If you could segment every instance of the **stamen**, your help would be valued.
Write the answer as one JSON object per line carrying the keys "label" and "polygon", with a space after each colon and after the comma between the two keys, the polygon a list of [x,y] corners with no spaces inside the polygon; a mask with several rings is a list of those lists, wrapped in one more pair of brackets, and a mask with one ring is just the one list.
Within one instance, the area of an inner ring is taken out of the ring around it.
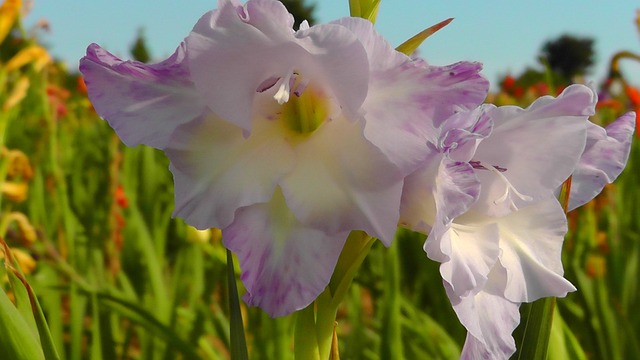
{"label": "stamen", "polygon": [[494,201],[496,205],[505,201],[509,198],[509,205],[512,210],[518,210],[514,202],[509,197],[510,192],[511,192],[524,201],[530,201],[534,199],[531,196],[525,195],[517,191],[505,176],[501,173],[507,170],[506,169],[493,166],[489,166],[487,169],[495,174],[504,182],[506,187],[503,195]]}
{"label": "stamen", "polygon": [[290,94],[291,88],[291,80],[294,73],[292,68],[290,71],[288,71],[286,76],[280,79],[280,85],[277,91],[273,98],[281,105],[289,101]]}

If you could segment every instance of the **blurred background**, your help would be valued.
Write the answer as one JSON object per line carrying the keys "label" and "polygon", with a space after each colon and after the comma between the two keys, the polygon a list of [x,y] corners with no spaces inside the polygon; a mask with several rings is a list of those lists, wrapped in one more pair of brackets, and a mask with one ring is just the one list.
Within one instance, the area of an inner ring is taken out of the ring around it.
{"label": "blurred background", "polygon": [[[122,57],[146,62],[161,60],[172,52],[202,14],[215,6],[214,0],[177,3],[166,1],[36,1],[0,0],[0,235],[2,247],[0,324],[10,315],[24,320],[25,344],[41,349],[48,360],[55,348],[61,359],[227,359],[229,355],[229,316],[227,308],[226,255],[217,230],[198,231],[171,217],[173,206],[172,180],[164,154],[148,147],[127,148],[93,110],[76,67],[88,44],[94,41]],[[463,60],[482,61],[493,88],[487,101],[500,105],[515,104],[526,108],[538,96],[558,94],[570,82],[592,82],[599,92],[598,113],[591,120],[605,126],[627,111],[640,109],[640,20],[635,5],[626,0],[605,5],[594,0],[530,5],[505,0],[470,4],[464,1],[431,2],[417,1],[382,1],[376,27],[395,46],[421,30],[452,16],[456,20],[428,39],[418,52],[433,64],[442,65]],[[593,202],[569,214],[570,226],[563,253],[566,276],[579,290],[556,303],[549,359],[640,359],[640,324],[638,278],[640,271],[640,145],[635,141],[626,171]],[[421,252],[424,235],[401,231],[390,250],[376,243],[363,265],[338,316],[338,334],[342,359],[457,359],[465,336],[444,292],[437,266]],[[243,307],[251,359],[291,359],[294,316],[273,320],[258,309]],[[299,21],[326,22],[349,14],[347,0],[309,1],[284,1]],[[9,335],[0,325],[0,341]]]}

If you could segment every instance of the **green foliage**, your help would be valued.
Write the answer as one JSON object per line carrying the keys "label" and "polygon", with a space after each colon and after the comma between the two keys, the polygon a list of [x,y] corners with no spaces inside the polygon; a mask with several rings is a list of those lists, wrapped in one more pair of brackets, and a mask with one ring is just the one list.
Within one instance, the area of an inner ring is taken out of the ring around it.
{"label": "green foliage", "polygon": [[594,62],[594,51],[593,47],[594,39],[577,37],[570,35],[563,35],[556,39],[546,42],[543,46],[541,52],[541,57],[545,59],[549,67],[566,82],[570,82],[576,75],[583,75],[587,73]]}
{"label": "green foliage", "polygon": [[133,58],[134,59],[143,63],[148,63],[151,59],[151,57],[146,44],[146,40],[144,36],[144,32],[141,28],[138,32],[136,39],[130,50],[130,52]]}

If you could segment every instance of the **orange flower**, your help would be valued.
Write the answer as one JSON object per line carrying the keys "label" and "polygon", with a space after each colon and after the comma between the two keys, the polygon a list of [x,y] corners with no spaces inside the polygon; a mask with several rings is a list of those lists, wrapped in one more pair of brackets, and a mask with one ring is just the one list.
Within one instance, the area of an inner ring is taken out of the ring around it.
{"label": "orange flower", "polygon": [[82,94],[87,94],[87,89],[85,81],[84,83],[84,78],[81,76],[80,75],[77,79],[77,83],[76,87],[78,91]]}
{"label": "orange flower", "polygon": [[122,185],[118,185],[115,190],[115,194],[114,194],[116,202],[121,208],[127,208],[128,206],[128,198],[127,198],[123,188]]}

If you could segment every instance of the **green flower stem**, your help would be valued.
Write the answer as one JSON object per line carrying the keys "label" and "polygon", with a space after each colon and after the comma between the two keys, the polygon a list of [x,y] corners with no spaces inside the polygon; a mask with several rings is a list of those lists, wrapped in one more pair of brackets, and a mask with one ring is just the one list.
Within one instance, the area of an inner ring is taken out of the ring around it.
{"label": "green flower stem", "polygon": [[300,359],[319,360],[320,358],[318,343],[316,336],[315,309],[315,303],[312,303],[305,308],[301,310],[296,314],[295,339],[295,344],[294,351],[295,359]]}
{"label": "green flower stem", "polygon": [[[338,308],[348,291],[349,286],[375,240],[362,231],[354,231],[349,235],[341,254],[328,287],[318,297],[315,302],[299,312],[296,326],[295,341],[295,351],[296,359],[316,359],[325,360],[330,358],[336,316]],[[310,338],[315,334],[315,339]]]}

